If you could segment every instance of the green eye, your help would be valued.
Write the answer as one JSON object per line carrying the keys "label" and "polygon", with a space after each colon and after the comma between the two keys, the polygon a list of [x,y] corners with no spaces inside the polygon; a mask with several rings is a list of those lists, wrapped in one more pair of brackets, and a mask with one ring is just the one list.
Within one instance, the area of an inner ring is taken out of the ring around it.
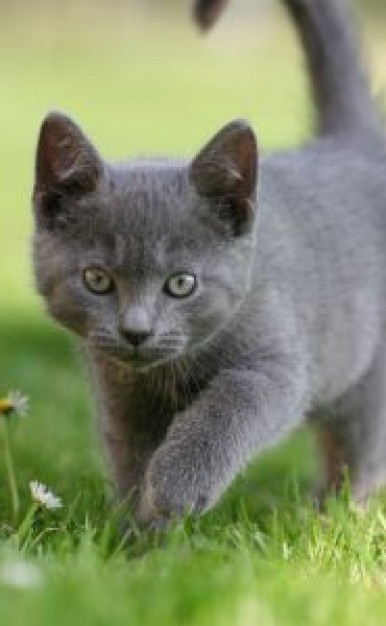
{"label": "green eye", "polygon": [[100,295],[104,295],[112,291],[114,287],[114,283],[112,279],[108,273],[102,269],[97,267],[91,267],[85,269],[83,273],[83,281],[87,289],[93,293]]}
{"label": "green eye", "polygon": [[167,280],[165,284],[165,290],[167,294],[175,298],[184,298],[189,296],[193,293],[196,288],[196,277],[194,274],[186,272],[179,272],[170,276]]}

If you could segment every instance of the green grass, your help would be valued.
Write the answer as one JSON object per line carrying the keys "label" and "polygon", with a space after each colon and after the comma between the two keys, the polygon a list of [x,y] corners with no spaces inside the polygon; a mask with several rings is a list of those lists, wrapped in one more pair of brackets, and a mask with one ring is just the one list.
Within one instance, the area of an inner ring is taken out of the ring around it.
{"label": "green grass", "polygon": [[[101,13],[87,15],[87,5],[79,4],[63,13],[31,14],[2,19],[0,38],[2,92],[0,100],[0,248],[2,252],[0,328],[0,394],[17,387],[31,397],[30,417],[10,423],[21,508],[18,521],[13,519],[3,455],[0,451],[0,624],[38,626],[193,625],[206,626],[336,625],[380,625],[386,621],[386,514],[384,497],[375,498],[367,512],[357,513],[346,496],[330,502],[324,515],[316,513],[308,494],[317,469],[313,444],[307,433],[299,433],[279,449],[265,455],[244,473],[214,510],[198,521],[186,520],[161,536],[139,535],[135,528],[123,539],[118,530],[125,512],[111,504],[111,490],[98,445],[87,381],[75,345],[47,320],[34,293],[29,256],[31,223],[29,201],[33,169],[33,154],[39,122],[47,109],[58,107],[75,115],[105,154],[115,159],[140,153],[192,154],[225,120],[240,116],[248,117],[258,130],[262,148],[299,143],[310,129],[305,85],[299,66],[300,58],[286,25],[268,22],[259,29],[233,25],[231,18],[208,39],[202,39],[180,21],[170,27],[159,18],[148,24],[127,12],[114,19]],[[32,524],[22,525],[30,507],[28,483],[35,478],[47,484],[63,499],[64,508],[57,512],[38,512]],[[381,27],[371,28],[371,53],[377,85],[386,74],[386,51]],[[17,561],[34,566],[38,580],[22,589],[10,581],[9,567]]]}

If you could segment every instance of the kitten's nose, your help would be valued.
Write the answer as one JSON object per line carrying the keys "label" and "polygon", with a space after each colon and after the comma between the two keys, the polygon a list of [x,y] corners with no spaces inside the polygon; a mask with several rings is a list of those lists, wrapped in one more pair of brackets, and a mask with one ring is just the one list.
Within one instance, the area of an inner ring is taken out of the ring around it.
{"label": "kitten's nose", "polygon": [[141,306],[131,306],[120,319],[119,330],[122,336],[131,344],[135,347],[137,347],[144,343],[153,333],[151,321],[147,310]]}
{"label": "kitten's nose", "polygon": [[121,328],[121,333],[129,343],[130,343],[135,347],[137,347],[143,343],[152,335],[152,331],[138,331],[122,330]]}

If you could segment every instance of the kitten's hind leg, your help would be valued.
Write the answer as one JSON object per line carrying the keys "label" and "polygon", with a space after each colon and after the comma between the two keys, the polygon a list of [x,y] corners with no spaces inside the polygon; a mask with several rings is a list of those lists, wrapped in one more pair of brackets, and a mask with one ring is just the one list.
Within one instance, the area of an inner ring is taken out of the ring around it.
{"label": "kitten's hind leg", "polygon": [[386,484],[386,349],[384,344],[369,370],[359,383],[348,392],[337,402],[334,413],[329,419],[319,427],[319,441],[325,458],[327,486],[327,490],[339,491],[342,486],[345,468],[347,468],[353,497],[358,502],[365,502],[372,493]]}

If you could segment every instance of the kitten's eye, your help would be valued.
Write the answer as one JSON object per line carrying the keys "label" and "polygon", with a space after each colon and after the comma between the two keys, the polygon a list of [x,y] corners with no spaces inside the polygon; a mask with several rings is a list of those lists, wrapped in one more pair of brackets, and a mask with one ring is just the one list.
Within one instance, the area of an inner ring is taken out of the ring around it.
{"label": "kitten's eye", "polygon": [[167,294],[173,297],[178,298],[184,298],[190,296],[196,288],[196,279],[195,275],[190,273],[184,272],[180,272],[172,275],[168,278],[165,284],[165,290]]}
{"label": "kitten's eye", "polygon": [[83,273],[83,281],[88,290],[94,293],[99,295],[103,295],[108,293],[112,291],[114,287],[114,283],[112,279],[109,274],[102,269],[97,267],[93,267],[89,268],[86,268]]}

